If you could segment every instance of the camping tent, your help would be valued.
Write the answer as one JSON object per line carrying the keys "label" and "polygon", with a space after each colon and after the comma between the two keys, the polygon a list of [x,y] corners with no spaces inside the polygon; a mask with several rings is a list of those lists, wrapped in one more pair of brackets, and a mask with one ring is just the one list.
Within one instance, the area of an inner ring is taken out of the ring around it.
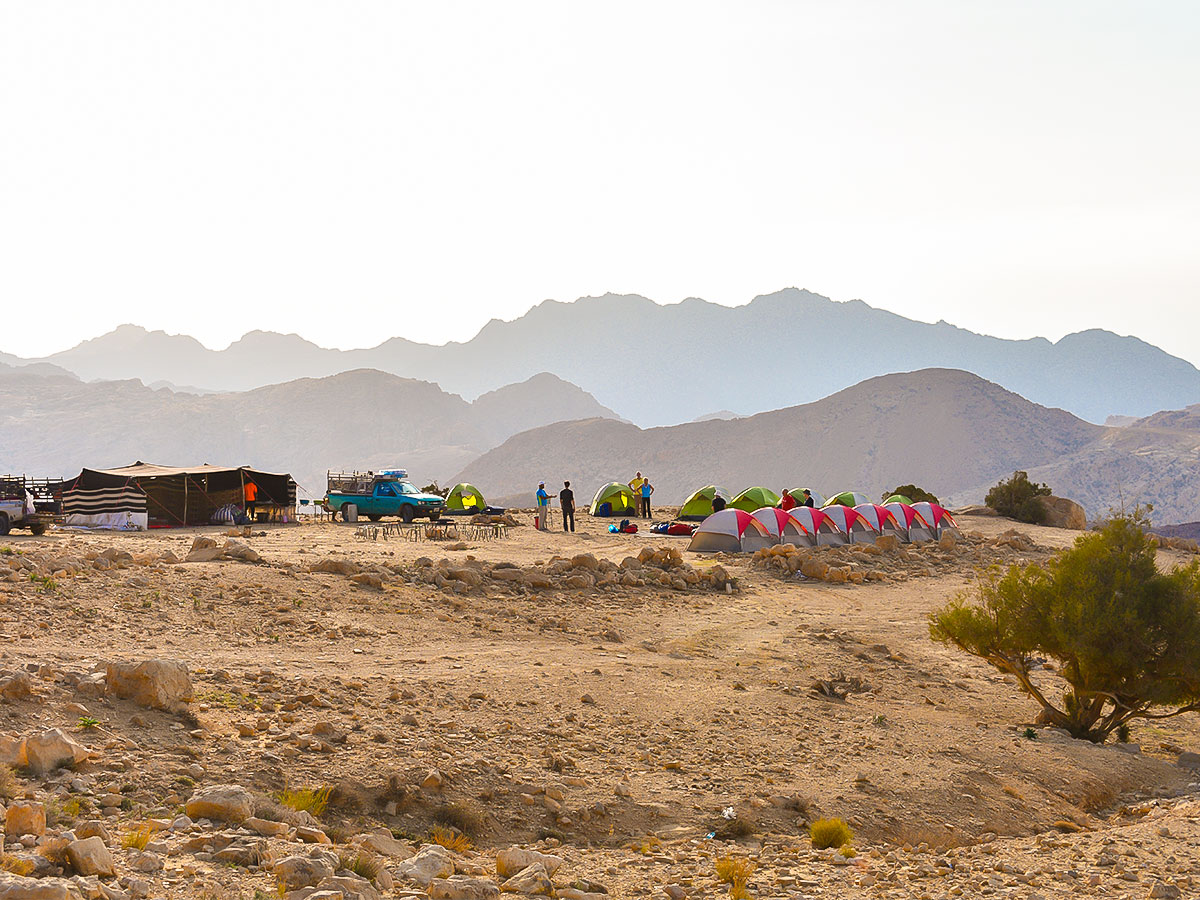
{"label": "camping tent", "polygon": [[821,505],[824,509],[835,505],[839,505],[851,508],[858,505],[872,502],[866,495],[859,492],[848,491],[837,494],[829,498]]}
{"label": "camping tent", "polygon": [[64,511],[67,515],[67,524],[116,527],[114,518],[127,521],[130,516],[138,517],[133,527],[141,526],[141,516],[145,515],[145,527],[168,527],[209,524],[214,511],[229,504],[242,507],[245,483],[252,482],[258,487],[257,505],[260,513],[269,513],[273,508],[286,518],[296,506],[296,484],[289,474],[270,473],[245,467],[224,467],[205,464],[192,467],[168,467],[139,462],[130,466],[105,470],[83,469],[80,475],[64,484]]}
{"label": "camping tent", "polygon": [[760,508],[777,506],[780,502],[780,496],[771,490],[764,487],[757,486],[745,489],[729,502],[729,507],[750,513]]}
{"label": "camping tent", "polygon": [[822,510],[808,507],[797,507],[787,511],[791,523],[782,531],[781,543],[791,543],[797,546],[836,545],[848,542],[832,518]]}
{"label": "camping tent", "polygon": [[885,504],[885,508],[892,512],[903,531],[899,533],[906,542],[921,542],[931,540],[933,536],[933,529],[912,505],[896,502]]}
{"label": "camping tent", "polygon": [[684,502],[679,511],[678,519],[683,520],[700,521],[713,513],[712,503],[715,496],[720,496],[725,499],[727,506],[732,495],[722,487],[714,485],[708,485],[693,492]]}
{"label": "camping tent", "polygon": [[762,524],[767,534],[766,540],[760,540],[748,531],[743,537],[743,548],[749,551],[755,550],[781,542],[782,536],[787,526],[795,524],[785,511],[772,507],[763,507],[750,514]]}
{"label": "camping tent", "polygon": [[864,517],[879,534],[893,534],[901,540],[906,540],[906,530],[901,525],[892,511],[879,504],[860,504],[853,509]]}
{"label": "camping tent", "polygon": [[819,492],[811,488],[798,487],[789,489],[789,493],[795,498],[798,504],[803,502],[804,498],[803,494],[804,490],[808,490],[815,506],[820,507],[826,503],[826,498]]}
{"label": "camping tent", "polygon": [[937,504],[928,502],[913,503],[913,507],[929,525],[934,537],[940,537],[943,532],[952,529],[957,534],[957,524],[949,512],[943,507]]}
{"label": "camping tent", "polygon": [[619,482],[610,482],[601,487],[596,493],[589,508],[589,514],[593,516],[600,515],[599,507],[607,502],[611,508],[609,515],[618,516],[636,515],[639,501],[631,487],[627,484]]}
{"label": "camping tent", "polygon": [[871,543],[878,536],[878,532],[871,522],[853,507],[849,507],[838,504],[833,504],[821,510],[832,519],[839,529],[850,543]]}
{"label": "camping tent", "polygon": [[487,505],[482,493],[473,485],[468,483],[459,483],[452,488],[446,498],[446,513],[453,515],[463,515],[481,512]]}
{"label": "camping tent", "polygon": [[742,510],[728,508],[713,514],[704,520],[693,534],[688,550],[703,552],[739,552],[752,548],[746,544],[753,545],[753,549],[772,544],[770,536],[760,521],[756,519],[749,513]]}
{"label": "camping tent", "polygon": [[912,506],[911,505],[913,501],[903,494],[894,494],[883,500],[883,505],[894,503],[901,503]]}

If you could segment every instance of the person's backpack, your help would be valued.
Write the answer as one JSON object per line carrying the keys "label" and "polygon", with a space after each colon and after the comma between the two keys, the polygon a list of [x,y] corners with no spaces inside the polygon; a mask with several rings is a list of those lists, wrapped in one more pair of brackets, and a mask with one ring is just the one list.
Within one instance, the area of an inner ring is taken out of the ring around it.
{"label": "person's backpack", "polygon": [[610,502],[603,502],[597,508],[596,516],[601,517],[609,517],[612,513],[612,506]]}
{"label": "person's backpack", "polygon": [[630,524],[630,519],[622,519],[619,526],[620,530],[623,532],[627,529]]}

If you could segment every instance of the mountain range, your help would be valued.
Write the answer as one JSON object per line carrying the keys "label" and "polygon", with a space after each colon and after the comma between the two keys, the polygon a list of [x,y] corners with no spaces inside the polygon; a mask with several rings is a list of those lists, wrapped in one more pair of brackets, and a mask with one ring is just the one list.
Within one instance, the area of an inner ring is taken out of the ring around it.
{"label": "mountain range", "polygon": [[695,299],[664,306],[637,295],[605,295],[564,303],[547,300],[512,322],[490,320],[471,341],[434,346],[391,336],[370,349],[344,351],[322,348],[294,334],[254,331],[221,351],[209,350],[193,338],[128,325],[38,361],[3,357],[11,365],[34,361],[58,365],[87,381],[139,379],[147,384],[194,385],[196,390],[242,391],[301,378],[318,378],[367,367],[432,383],[469,399],[547,371],[583,389],[601,404],[644,426],[675,424],[714,414],[741,416],[811,402],[878,375],[937,367],[967,370],[1045,406],[1063,408],[1088,421],[1103,422],[1110,415],[1139,417],[1200,402],[1200,370],[1138,339],[1095,329],[1071,334],[1054,343],[1046,339],[1008,340],[976,334],[943,322],[925,324],[855,301],[837,302],[805,290],[789,289],[758,297],[742,307],[726,307]]}
{"label": "mountain range", "polygon": [[204,462],[253,465],[271,471],[290,471],[310,494],[323,494],[327,468],[377,469],[403,464],[422,482],[446,479],[472,459],[520,430],[568,418],[617,415],[576,387],[546,373],[486,394],[471,403],[432,384],[371,370],[356,370],[318,379],[301,379],[244,392],[199,395],[149,388],[135,380],[84,383],[71,374],[44,364],[17,368],[0,364],[0,470],[52,476],[77,474],[80,469],[122,466],[138,460],[184,466]]}
{"label": "mountain range", "polygon": [[981,502],[988,488],[1019,468],[1083,505],[1091,518],[1134,503],[1153,503],[1155,522],[1192,521],[1200,507],[1200,482],[1193,476],[1200,462],[1200,407],[1186,413],[1160,413],[1119,429],[1093,425],[1065,411],[1041,406],[978,376],[958,370],[930,369],[873,378],[816,402],[729,421],[715,420],[648,429],[604,419],[557,423],[517,434],[465,467],[457,478],[486,486],[493,496],[526,504],[536,482],[570,479],[584,500],[605,481],[630,479],[638,469],[654,483],[656,502],[677,505],[695,488],[715,482],[735,491],[754,485],[814,488],[826,495],[856,489],[876,498],[900,484],[917,483],[953,506]]}

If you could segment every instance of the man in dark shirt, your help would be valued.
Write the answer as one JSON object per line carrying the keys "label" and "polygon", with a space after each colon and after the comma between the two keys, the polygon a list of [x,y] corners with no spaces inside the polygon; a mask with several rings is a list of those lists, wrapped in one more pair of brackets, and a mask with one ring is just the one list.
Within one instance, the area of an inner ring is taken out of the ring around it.
{"label": "man in dark shirt", "polygon": [[814,502],[811,493],[808,489],[803,490],[804,499],[802,505],[806,507],[814,507]]}
{"label": "man in dark shirt", "polygon": [[563,530],[573,532],[575,531],[575,504],[573,491],[570,488],[570,481],[564,481],[564,489],[559,493],[563,522]]}
{"label": "man in dark shirt", "polygon": [[726,507],[726,500],[718,494],[714,494],[712,502],[712,506],[714,513],[724,510]]}

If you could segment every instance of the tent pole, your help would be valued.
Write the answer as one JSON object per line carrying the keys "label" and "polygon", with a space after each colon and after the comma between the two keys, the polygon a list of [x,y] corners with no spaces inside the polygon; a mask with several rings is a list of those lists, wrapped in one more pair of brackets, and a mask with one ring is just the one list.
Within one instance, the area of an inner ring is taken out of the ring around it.
{"label": "tent pole", "polygon": [[185,475],[185,486],[184,509],[184,514],[183,518],[186,527],[188,520],[188,485],[190,480],[189,476]]}

